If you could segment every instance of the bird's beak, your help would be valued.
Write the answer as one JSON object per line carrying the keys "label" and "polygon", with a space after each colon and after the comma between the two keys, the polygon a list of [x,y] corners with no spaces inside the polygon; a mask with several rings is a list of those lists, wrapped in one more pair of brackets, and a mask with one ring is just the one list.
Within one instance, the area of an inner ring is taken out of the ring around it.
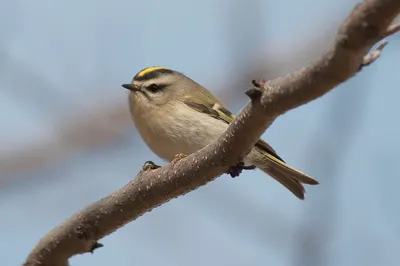
{"label": "bird's beak", "polygon": [[137,85],[132,84],[124,84],[121,86],[131,91],[136,92],[141,90],[136,86]]}

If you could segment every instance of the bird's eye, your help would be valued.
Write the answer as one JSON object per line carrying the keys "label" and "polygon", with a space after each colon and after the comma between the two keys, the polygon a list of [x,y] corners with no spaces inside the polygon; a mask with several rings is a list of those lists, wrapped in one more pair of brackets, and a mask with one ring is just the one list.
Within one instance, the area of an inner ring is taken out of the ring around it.
{"label": "bird's eye", "polygon": [[157,84],[152,84],[148,86],[147,85],[147,90],[148,90],[153,93],[155,93],[161,90],[162,88],[163,87]]}

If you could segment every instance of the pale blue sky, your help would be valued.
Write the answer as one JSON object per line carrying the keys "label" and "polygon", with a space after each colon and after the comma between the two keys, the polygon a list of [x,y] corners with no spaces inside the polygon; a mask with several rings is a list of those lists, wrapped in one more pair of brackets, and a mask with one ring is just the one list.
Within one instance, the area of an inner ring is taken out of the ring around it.
{"label": "pale blue sky", "polygon": [[[344,85],[320,99],[280,117],[264,136],[287,161],[321,181],[319,187],[308,187],[307,201],[299,201],[270,178],[258,172],[248,172],[234,180],[224,176],[202,188],[162,206],[101,240],[105,246],[94,253],[76,256],[71,261],[71,265],[194,265],[320,265],[398,265],[400,210],[397,202],[400,172],[397,164],[400,129],[397,116],[400,111],[399,98],[400,37],[390,37],[382,58]],[[284,55],[307,45],[313,35],[332,31],[351,10],[355,2],[342,0],[266,1],[150,1],[20,1],[4,1],[0,13],[0,112],[0,154],[12,154],[29,146],[56,141],[56,134],[66,117],[90,110],[91,105],[126,105],[126,92],[119,86],[129,81],[136,72],[148,65],[165,65],[185,73],[223,97],[228,90],[218,90],[251,59],[258,59],[260,54]],[[0,186],[0,209],[3,217],[0,221],[0,254],[4,265],[17,265],[22,263],[32,248],[45,233],[81,208],[121,187],[134,177],[145,160],[161,161],[152,154],[137,136],[135,129],[130,124],[120,140],[106,145],[80,151],[39,169],[0,176],[16,181]],[[248,99],[243,95],[231,109],[236,113]],[[255,36],[253,29],[262,29],[257,43],[245,38]],[[236,6],[235,17],[230,17],[228,6]],[[311,247],[311,253],[303,257],[305,247]],[[264,51],[264,44],[277,50]],[[302,233],[315,240],[306,241]],[[264,25],[252,25],[258,21]]]}

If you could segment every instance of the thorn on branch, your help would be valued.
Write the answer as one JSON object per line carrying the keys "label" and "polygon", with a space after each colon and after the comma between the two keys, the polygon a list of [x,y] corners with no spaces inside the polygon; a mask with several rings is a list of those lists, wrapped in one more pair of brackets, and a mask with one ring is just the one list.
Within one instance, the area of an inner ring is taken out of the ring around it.
{"label": "thorn on branch", "polygon": [[104,246],[104,245],[98,242],[94,242],[89,251],[89,252],[93,254],[94,253],[94,249],[95,250]]}
{"label": "thorn on branch", "polygon": [[254,100],[260,97],[262,93],[262,89],[263,90],[265,85],[265,81],[263,80],[252,80],[252,83],[254,87],[246,91],[245,94],[252,100]]}
{"label": "thorn on branch", "polygon": [[364,56],[363,61],[363,62],[361,65],[359,70],[360,70],[364,67],[369,65],[376,61],[380,56],[384,47],[388,44],[388,41],[386,40],[382,40],[376,49]]}
{"label": "thorn on branch", "polygon": [[252,84],[256,87],[262,89],[264,88],[265,84],[265,80],[261,80],[263,79],[259,80],[252,80]]}
{"label": "thorn on branch", "polygon": [[239,162],[237,165],[230,167],[227,173],[233,178],[239,176],[242,172],[244,170],[253,170],[257,167],[254,165],[249,165],[247,166],[243,163],[245,162]]}

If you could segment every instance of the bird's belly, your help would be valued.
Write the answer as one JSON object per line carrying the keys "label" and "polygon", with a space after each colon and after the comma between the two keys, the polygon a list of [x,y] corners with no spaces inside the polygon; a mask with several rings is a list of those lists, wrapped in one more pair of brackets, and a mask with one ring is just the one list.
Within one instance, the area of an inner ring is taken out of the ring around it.
{"label": "bird's belly", "polygon": [[195,148],[195,146],[187,144],[182,141],[178,143],[172,140],[159,139],[161,143],[162,141],[162,147],[158,144],[149,142],[148,145],[151,150],[159,157],[168,162],[172,161],[177,154],[183,154],[188,155],[195,152],[200,149],[207,145],[197,146]]}
{"label": "bird's belly", "polygon": [[151,150],[159,157],[167,161],[172,161],[176,155],[180,153],[188,155],[201,149],[217,139],[226,129],[228,125],[220,120],[210,117],[205,114],[199,113],[194,117],[183,117],[182,114],[175,116],[172,118],[156,122],[157,126],[153,126],[152,128],[146,126],[137,127],[143,139]]}
{"label": "bird's belly", "polygon": [[181,153],[188,155],[195,152],[200,149],[207,145],[206,140],[199,142],[191,142],[185,138],[176,137],[177,135],[173,136],[163,133],[161,134],[148,135],[144,139],[150,149],[159,157],[167,161],[172,161],[176,155]]}

